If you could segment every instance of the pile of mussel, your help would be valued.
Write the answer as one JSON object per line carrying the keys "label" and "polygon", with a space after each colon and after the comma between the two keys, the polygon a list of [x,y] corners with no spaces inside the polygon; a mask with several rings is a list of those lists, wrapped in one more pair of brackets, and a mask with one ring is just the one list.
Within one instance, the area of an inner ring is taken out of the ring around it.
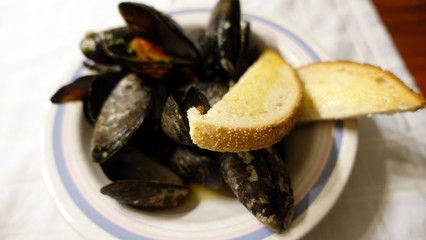
{"label": "pile of mussel", "polygon": [[211,13],[208,25],[204,28],[183,29],[169,16],[149,6],[139,3],[125,2],[119,4],[119,10],[127,26],[86,34],[80,45],[81,50],[86,57],[84,65],[92,73],[80,77],[59,89],[50,99],[54,104],[82,100],[85,119],[94,126],[91,147],[92,159],[100,164],[112,183],[103,187],[100,191],[124,204],[138,208],[149,209],[167,208],[179,205],[189,193],[191,183],[198,183],[210,188],[217,189],[225,182],[243,205],[261,222],[276,232],[285,229],[291,224],[294,205],[290,179],[285,169],[282,153],[275,150],[274,146],[256,151],[235,153],[220,153],[198,148],[191,141],[186,111],[194,106],[204,113],[219,100],[257,58],[264,48],[264,43],[250,30],[250,22],[242,17],[239,0],[219,0]]}

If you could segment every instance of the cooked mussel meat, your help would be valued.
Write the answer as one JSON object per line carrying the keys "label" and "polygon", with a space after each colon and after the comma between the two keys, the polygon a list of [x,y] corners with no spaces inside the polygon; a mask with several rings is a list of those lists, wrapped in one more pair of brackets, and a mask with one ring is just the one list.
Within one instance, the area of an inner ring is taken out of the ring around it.
{"label": "cooked mussel meat", "polygon": [[167,15],[147,5],[140,3],[123,2],[119,4],[119,10],[127,25],[136,35],[152,43],[154,43],[174,58],[176,62],[193,65],[198,63],[200,59],[199,53],[194,44],[185,34],[179,25]]}
{"label": "cooked mussel meat", "polygon": [[191,40],[185,34],[178,24],[171,19],[170,17],[151,7],[141,3],[124,2],[119,4],[119,11],[126,22],[128,27],[134,36],[131,40],[127,40],[123,42],[104,44],[107,54],[114,59],[134,72],[144,74],[154,78],[163,78],[172,68],[192,68],[199,63],[200,57],[197,49]]}

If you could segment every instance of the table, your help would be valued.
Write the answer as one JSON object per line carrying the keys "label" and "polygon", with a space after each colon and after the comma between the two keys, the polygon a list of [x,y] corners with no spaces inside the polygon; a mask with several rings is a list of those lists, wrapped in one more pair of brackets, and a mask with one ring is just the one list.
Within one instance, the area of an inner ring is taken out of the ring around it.
{"label": "table", "polygon": [[410,0],[406,1],[390,0],[372,0],[376,7],[395,44],[423,94],[426,94],[426,70],[425,66],[426,60],[426,1],[422,0]]}

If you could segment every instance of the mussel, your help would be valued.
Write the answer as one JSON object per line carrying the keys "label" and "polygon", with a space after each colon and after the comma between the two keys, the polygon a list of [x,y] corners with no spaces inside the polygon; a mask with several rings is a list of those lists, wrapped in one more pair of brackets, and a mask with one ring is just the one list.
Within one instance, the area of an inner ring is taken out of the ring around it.
{"label": "mussel", "polygon": [[294,203],[290,177],[287,172],[283,161],[278,153],[270,148],[249,152],[233,153],[224,153],[220,155],[221,167],[220,165],[221,172],[225,181],[242,204],[262,223],[273,230],[278,232],[288,228],[292,220],[294,208]]}
{"label": "mussel", "polygon": [[234,75],[237,70],[242,51],[242,46],[241,15],[240,4],[238,0],[220,0],[216,5],[212,12],[207,30],[207,41],[213,41],[213,46],[216,51],[214,53],[223,70],[224,70],[230,75]]}
{"label": "mussel", "polygon": [[122,78],[105,101],[100,112],[93,131],[93,136],[91,145],[92,153],[92,158],[96,161],[100,162],[105,161],[126,144],[130,137],[139,127],[142,123],[149,106],[151,98],[151,93],[149,88],[143,86],[143,80],[138,77],[134,74],[129,74]]}
{"label": "mussel", "polygon": [[173,140],[181,144],[188,146],[193,146],[193,144],[189,134],[189,125],[188,120],[186,114],[187,110],[192,107],[196,107],[201,113],[206,113],[210,107],[207,99],[198,89],[194,87],[190,87],[182,98],[177,100],[176,101],[175,96],[171,95],[168,98],[165,104],[161,119],[161,125],[164,133],[168,136]]}
{"label": "mussel", "polygon": [[199,183],[210,188],[219,188],[224,181],[243,205],[264,224],[275,231],[287,229],[292,219],[294,204],[290,179],[285,169],[282,157],[273,146],[258,151],[235,153],[219,153],[200,149],[192,143],[186,113],[189,108],[196,107],[203,113],[220,100],[251,64],[258,58],[265,45],[251,30],[250,22],[243,18],[239,0],[219,0],[212,11],[207,27],[187,33],[169,16],[145,4],[129,2],[120,3],[118,9],[127,25],[98,32],[89,32],[81,42],[80,48],[85,57],[84,66],[95,73],[81,77],[59,89],[51,98],[52,103],[63,103],[73,101],[83,101],[83,111],[88,121],[94,125],[91,146],[91,158],[100,164],[112,183],[102,187],[101,192],[124,204],[139,208],[164,208],[178,206],[189,193],[191,183]]}
{"label": "mussel", "polygon": [[222,184],[222,178],[221,174],[219,170],[219,164],[216,158],[216,154],[205,150],[194,148],[192,149],[184,146],[180,146],[175,149],[172,155],[170,160],[170,164],[177,174],[181,176],[191,182],[199,183],[208,187],[215,189],[219,188]]}
{"label": "mussel", "polygon": [[126,205],[141,208],[164,208],[177,206],[190,192],[189,186],[177,175],[168,168],[152,159],[137,149],[130,147],[125,147],[116,154],[112,160],[103,164],[104,170],[113,182],[101,188],[101,193],[109,196]]}
{"label": "mussel", "polygon": [[122,72],[106,72],[108,73],[103,73],[79,77],[72,82],[62,87],[50,98],[53,103],[62,103],[76,101],[83,101],[83,106],[85,117],[89,123],[94,124],[104,102],[112,90],[118,82],[124,75]]}
{"label": "mussel", "polygon": [[75,101],[79,101],[84,99],[89,95],[90,89],[94,80],[95,80],[96,76],[90,75],[88,76],[83,76],[76,79],[70,83],[58,89],[50,99],[52,103],[58,103],[56,104]]}
{"label": "mussel", "polygon": [[86,33],[83,39],[80,43],[80,49],[83,54],[90,60],[97,64],[110,65],[116,65],[117,63],[106,51],[105,47],[108,45],[123,43],[128,41],[133,38],[132,32],[126,27],[120,27],[111,29],[99,32],[95,32],[91,31]]}
{"label": "mussel", "polygon": [[126,22],[127,26],[131,33],[131,37],[126,38],[121,41],[107,41],[103,43],[104,49],[110,57],[129,69],[136,73],[144,74],[157,79],[164,77],[170,71],[175,68],[179,69],[192,68],[200,62],[200,58],[199,53],[192,41],[186,36],[181,28],[168,16],[147,5],[140,3],[125,2],[119,4],[119,11]]}
{"label": "mussel", "polygon": [[160,208],[175,207],[189,194],[189,187],[180,185],[166,184],[159,182],[150,182],[134,180],[123,180],[114,182],[101,188],[100,192],[111,197],[123,204],[139,208]]}

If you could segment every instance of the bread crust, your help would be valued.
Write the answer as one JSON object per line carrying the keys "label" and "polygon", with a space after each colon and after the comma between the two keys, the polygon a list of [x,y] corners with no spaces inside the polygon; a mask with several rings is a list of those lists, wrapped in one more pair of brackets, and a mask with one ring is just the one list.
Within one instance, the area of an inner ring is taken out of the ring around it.
{"label": "bread crust", "polygon": [[[220,152],[238,152],[256,150],[268,147],[278,142],[286,135],[287,135],[294,126],[297,118],[297,113],[300,108],[300,104],[297,104],[288,118],[279,120],[274,123],[255,127],[241,127],[231,128],[215,124],[208,122],[198,121],[193,117],[191,122],[190,133],[194,143],[203,148]],[[194,116],[199,113],[197,109],[192,108],[188,110],[188,114]]]}
{"label": "bread crust", "polygon": [[[262,69],[262,71],[275,72],[279,72],[275,76],[279,77],[278,82],[281,87],[283,82],[290,83],[292,96],[288,101],[282,101],[284,106],[279,109],[289,109],[282,111],[270,108],[264,119],[260,119],[256,118],[250,119],[241,116],[235,119],[235,123],[231,124],[218,120],[222,115],[212,118],[206,118],[209,112],[205,115],[201,115],[197,108],[192,108],[187,111],[190,127],[190,133],[193,143],[202,148],[220,152],[237,152],[255,150],[271,146],[281,140],[294,126],[296,122],[298,112],[300,108],[303,95],[302,85],[295,70],[277,53],[272,50],[268,49],[261,55],[266,56],[266,60],[260,57],[258,61],[265,61],[263,66],[272,69]],[[252,75],[258,75],[260,73],[249,69]],[[254,120],[247,123],[244,121]],[[264,93],[269,95],[269,92]]]}
{"label": "bread crust", "polygon": [[[376,114],[390,114],[409,111],[416,111],[425,107],[426,103],[424,97],[406,86],[396,75],[377,66],[365,63],[360,63],[349,61],[329,61],[312,63],[298,68],[297,71],[302,82],[305,94],[297,122],[308,122],[326,120],[332,120],[354,118]],[[359,80],[351,84],[343,85],[344,81],[350,77]],[[333,79],[323,79],[327,74],[333,76]],[[322,92],[320,84],[327,88],[327,92]],[[357,88],[357,85],[362,85],[364,88]],[[338,92],[333,90],[333,88],[339,88]]]}

